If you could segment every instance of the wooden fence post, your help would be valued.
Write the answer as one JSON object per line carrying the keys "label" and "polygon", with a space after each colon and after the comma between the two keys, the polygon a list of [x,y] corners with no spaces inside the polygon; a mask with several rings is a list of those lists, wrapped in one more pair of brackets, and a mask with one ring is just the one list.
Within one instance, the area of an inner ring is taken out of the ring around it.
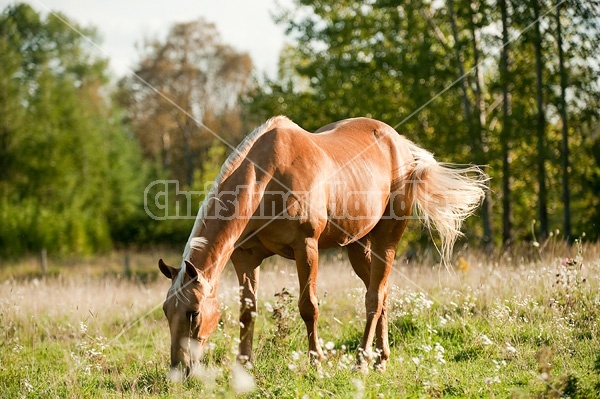
{"label": "wooden fence post", "polygon": [[40,259],[41,270],[42,276],[45,276],[46,275],[48,263],[47,258],[47,251],[45,248],[41,250]]}
{"label": "wooden fence post", "polygon": [[124,256],[124,273],[125,277],[130,277],[131,275],[130,260],[129,255],[127,252]]}

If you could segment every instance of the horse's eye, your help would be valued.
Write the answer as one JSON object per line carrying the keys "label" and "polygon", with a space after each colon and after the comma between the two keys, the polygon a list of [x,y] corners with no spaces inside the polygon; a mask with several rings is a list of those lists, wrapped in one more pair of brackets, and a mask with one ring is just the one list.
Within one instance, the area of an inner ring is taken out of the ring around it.
{"label": "horse's eye", "polygon": [[199,311],[189,311],[185,313],[187,314],[186,315],[188,320],[194,320],[198,317],[199,313]]}

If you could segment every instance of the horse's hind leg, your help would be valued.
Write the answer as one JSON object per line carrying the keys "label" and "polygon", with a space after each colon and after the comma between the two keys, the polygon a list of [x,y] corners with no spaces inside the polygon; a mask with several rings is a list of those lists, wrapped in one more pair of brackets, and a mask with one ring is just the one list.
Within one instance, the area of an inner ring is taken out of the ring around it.
{"label": "horse's hind leg", "polygon": [[371,350],[374,337],[376,338],[377,355],[375,368],[383,371],[390,354],[389,344],[387,334],[388,330],[387,323],[387,281],[395,251],[395,247],[382,252],[377,245],[373,248],[366,246],[361,241],[348,247],[348,255],[354,270],[364,283],[367,288],[365,299],[365,304],[367,312],[367,319],[363,338],[357,354],[357,366],[360,370],[365,371],[372,356]]}
{"label": "horse's hind leg", "polygon": [[375,336],[378,352],[375,365],[376,369],[383,371],[389,358],[390,352],[388,338],[387,312],[388,278],[395,254],[396,246],[392,245],[381,246],[374,243],[371,256],[372,257],[369,282],[365,298],[366,316],[367,316],[365,330],[357,358],[358,365],[364,368],[365,356],[370,356],[370,351]]}
{"label": "horse's hind leg", "polygon": [[[383,371],[390,354],[387,319],[387,299],[388,289],[387,282],[383,290],[384,297],[383,299],[381,313],[376,323],[375,337],[376,341],[377,355],[375,366],[377,370]],[[362,240],[347,247],[349,259],[354,270],[364,283],[367,288],[369,288],[370,282],[370,275],[372,255],[370,245],[372,244],[367,240]],[[370,347],[366,348],[361,347],[357,356],[357,368],[366,370],[368,364],[368,360],[371,358]]]}
{"label": "horse's hind leg", "polygon": [[[362,369],[366,368],[370,357],[373,340],[375,338],[378,352],[374,368],[381,371],[385,370],[390,354],[388,331],[387,309],[388,289],[388,279],[395,255],[397,244],[406,226],[406,220],[399,221],[391,220],[382,220],[369,235],[371,245],[366,252],[363,246],[363,259],[358,255],[360,250],[355,246],[361,243],[354,244],[353,248],[349,248],[349,257],[355,270],[367,287],[365,302],[367,316],[365,329],[362,341],[357,354],[357,366]],[[368,275],[364,270],[368,268]]]}
{"label": "horse's hind leg", "polygon": [[[370,241],[364,239],[347,246],[348,257],[355,272],[368,289],[370,280],[371,258],[371,254]],[[357,368],[363,371],[367,370],[369,359],[371,358],[370,347],[365,347],[361,346],[357,355]]]}
{"label": "horse's hind leg", "polygon": [[239,363],[246,363],[252,359],[252,351],[254,327],[254,321],[257,309],[256,297],[259,281],[259,266],[263,259],[268,256],[267,254],[239,249],[236,249],[231,257],[238,279],[240,287],[240,340],[238,358]]}
{"label": "horse's hind leg", "polygon": [[[349,259],[354,270],[364,283],[368,289],[370,281],[371,257],[371,252],[370,241],[366,240],[362,240],[347,247]],[[390,352],[388,335],[387,314],[387,283],[384,289],[384,296],[381,313],[377,321],[375,334],[376,340],[376,346],[378,354],[375,365],[375,368],[381,371],[385,369],[386,363],[389,358]],[[366,370],[371,355],[370,348],[361,348],[357,356],[357,368]]]}
{"label": "horse's hind leg", "polygon": [[316,294],[316,286],[318,270],[318,242],[316,238],[306,238],[304,244],[294,249],[300,288],[299,303],[299,308],[300,314],[306,326],[309,346],[309,354],[312,361],[319,362],[323,359],[323,352],[318,341],[317,324],[319,315],[317,295]]}
{"label": "horse's hind leg", "polygon": [[378,353],[374,368],[379,371],[385,371],[386,365],[390,355],[388,323],[388,289],[387,282],[383,292],[384,296],[382,306],[382,311],[377,323],[376,332],[376,346]]}

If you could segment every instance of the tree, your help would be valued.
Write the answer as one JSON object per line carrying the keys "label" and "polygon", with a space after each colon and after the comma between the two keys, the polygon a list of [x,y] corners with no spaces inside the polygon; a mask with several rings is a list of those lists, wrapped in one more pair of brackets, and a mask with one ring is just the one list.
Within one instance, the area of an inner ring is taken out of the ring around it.
{"label": "tree", "polygon": [[[438,159],[456,162],[480,162],[469,150],[481,148],[473,145],[469,118],[461,113],[461,93],[448,88],[457,76],[455,64],[449,62],[450,27],[442,22],[445,18],[445,10],[428,1],[378,1],[366,4],[350,1],[313,1],[303,0],[295,2],[298,9],[280,14],[280,21],[286,25],[298,43],[282,52],[280,78],[260,87],[252,94],[251,113],[286,114],[308,130],[314,130],[333,121],[354,116],[368,116],[385,121],[396,128],[398,132],[434,151]],[[474,219],[468,227],[482,237],[481,228],[473,228]]]}
{"label": "tree", "polygon": [[544,95],[544,71],[542,54],[541,9],[541,0],[532,0],[534,32],[533,40],[535,59],[536,83],[536,95],[537,117],[536,130],[537,128],[537,156],[538,178],[538,207],[540,227],[539,226],[540,239],[544,240],[548,237],[549,231],[547,203],[546,170],[546,123]]}
{"label": "tree", "polygon": [[[366,3],[326,0],[296,0],[291,9],[282,11],[278,19],[288,29],[292,42],[281,54],[279,78],[261,84],[246,101],[250,114],[266,116],[284,112],[310,131],[334,120],[355,116],[370,116],[397,125],[398,132],[434,151],[437,158],[448,161],[487,164],[491,177],[491,197],[502,192],[502,213],[491,200],[481,211],[481,219],[471,218],[467,224],[467,236],[476,241],[493,234],[495,223],[502,223],[502,235],[492,236],[495,242],[507,243],[532,239],[531,226],[533,218],[543,222],[545,232],[561,226],[562,194],[554,188],[565,173],[562,165],[560,106],[560,63],[551,9],[545,2],[502,0],[494,3],[471,0],[454,0],[443,3],[429,0],[379,0]],[[600,235],[599,218],[597,193],[600,174],[596,159],[599,137],[595,131],[600,100],[599,82],[597,9],[589,3],[567,0],[562,11],[562,33],[564,64],[568,79],[565,99],[568,118],[568,145],[579,148],[578,157],[570,159],[568,185],[571,194],[572,236],[585,231],[590,238]]]}
{"label": "tree", "polygon": [[500,78],[502,90],[502,130],[500,138],[501,144],[502,170],[502,241],[503,245],[509,245],[513,240],[512,228],[511,191],[510,177],[511,179],[510,161],[511,121],[511,108],[509,92],[510,73],[509,72],[509,45],[507,0],[499,0],[498,3],[501,13],[502,35],[502,44],[500,64]]}
{"label": "tree", "polygon": [[[473,69],[475,73],[475,82],[474,89],[475,107],[470,99],[469,80],[469,74],[465,72],[463,64],[463,42],[460,37],[456,19],[454,1],[448,0],[447,5],[454,44],[455,60],[457,67],[457,77],[462,96],[466,127],[469,133],[472,150],[475,156],[473,161],[480,165],[486,165],[488,161],[484,144],[486,140],[486,108],[483,96],[483,74],[480,57],[480,40],[479,29],[475,20],[475,13],[473,9],[479,5],[469,0],[464,6],[469,10],[467,23],[472,48],[473,64]],[[482,206],[481,211],[483,227],[483,236],[484,246],[490,251],[493,247],[493,232],[491,220],[491,196],[488,190]]]}
{"label": "tree", "polygon": [[567,74],[564,62],[563,42],[562,33],[561,12],[564,1],[557,1],[555,14],[556,22],[556,34],[558,53],[560,84],[560,114],[562,125],[562,139],[561,158],[563,179],[562,180],[563,217],[563,233],[567,241],[571,241],[571,226],[570,203],[569,172],[569,154],[568,131],[568,125],[566,105]]}
{"label": "tree", "polygon": [[[245,53],[239,53],[229,46],[223,43],[214,25],[201,19],[196,21],[174,24],[164,40],[157,39],[145,40],[140,51],[140,60],[132,76],[125,77],[120,83],[121,91],[120,100],[127,110],[127,122],[131,124],[146,156],[168,171],[170,177],[177,179],[189,186],[193,183],[195,173],[201,172],[210,150],[215,144],[231,148],[244,132],[239,122],[240,112],[237,108],[237,99],[246,89],[252,67],[250,57]],[[234,131],[214,131],[208,124],[212,120],[216,127],[220,125],[236,126]]]}
{"label": "tree", "polygon": [[[27,4],[18,4],[7,7],[0,15],[0,46],[4,59],[0,66],[0,155],[2,166],[0,181],[0,254],[11,255],[44,248],[51,252],[89,252],[109,248],[140,208],[144,169],[136,144],[117,121],[116,112],[105,99],[104,88],[107,82],[106,61],[91,54],[85,39],[63,22],[66,17],[51,14],[43,18]],[[77,27],[91,37],[95,36],[94,30]]]}

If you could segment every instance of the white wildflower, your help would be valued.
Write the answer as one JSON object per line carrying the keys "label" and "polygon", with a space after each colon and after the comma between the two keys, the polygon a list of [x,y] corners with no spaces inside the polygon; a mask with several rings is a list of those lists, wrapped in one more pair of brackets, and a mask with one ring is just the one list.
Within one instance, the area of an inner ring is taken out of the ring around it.
{"label": "white wildflower", "polygon": [[264,305],[265,309],[269,312],[273,312],[274,310],[274,309],[271,303],[269,302],[265,302]]}
{"label": "white wildflower", "polygon": [[30,393],[33,392],[34,388],[32,384],[26,379],[23,382],[23,386],[24,386],[26,391]]}
{"label": "white wildflower", "polygon": [[484,379],[484,383],[489,386],[495,383],[500,383],[501,381],[498,376],[493,376],[495,377],[487,377]]}
{"label": "white wildflower", "polygon": [[212,342],[210,342],[206,344],[204,348],[205,351],[212,351],[216,348],[216,344]]}
{"label": "white wildflower", "polygon": [[510,344],[511,343],[506,342],[505,345],[505,350],[508,355],[514,355],[517,353],[517,349]]}
{"label": "white wildflower", "polygon": [[487,335],[483,334],[480,337],[482,344],[486,346],[493,345],[493,342]]}
{"label": "white wildflower", "polygon": [[435,359],[441,364],[445,364],[446,362],[444,358],[445,349],[441,344],[437,343],[435,343],[434,347],[435,355]]}
{"label": "white wildflower", "polygon": [[230,382],[231,389],[238,395],[240,395],[251,392],[255,389],[255,383],[254,378],[244,367],[237,363],[235,363],[232,368],[232,376]]}
{"label": "white wildflower", "polygon": [[184,375],[180,369],[176,368],[171,368],[168,373],[167,375],[167,379],[171,382],[176,383],[180,383],[184,381]]}
{"label": "white wildflower", "polygon": [[353,384],[356,390],[354,397],[357,398],[362,398],[364,395],[364,384],[362,380],[356,378],[352,380],[352,384]]}
{"label": "white wildflower", "polygon": [[217,367],[211,366],[206,366],[200,363],[196,363],[192,368],[190,373],[190,377],[200,380],[209,390],[215,389],[217,385],[217,379],[221,377],[222,373],[222,369]]}

